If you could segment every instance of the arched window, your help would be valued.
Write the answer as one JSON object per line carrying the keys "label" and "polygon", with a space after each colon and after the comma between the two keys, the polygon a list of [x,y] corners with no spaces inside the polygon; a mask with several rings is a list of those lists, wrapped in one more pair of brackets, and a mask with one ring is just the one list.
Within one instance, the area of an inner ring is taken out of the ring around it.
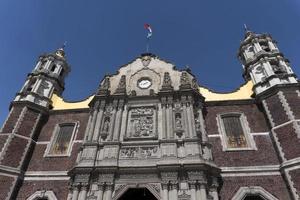
{"label": "arched window", "polygon": [[222,135],[222,138],[223,150],[251,150],[256,149],[254,141],[250,134],[250,129],[247,122],[246,117],[241,113],[226,113],[224,114],[219,114],[217,118],[219,130]]}
{"label": "arched window", "polygon": [[72,142],[73,141],[77,125],[77,123],[63,123],[57,125],[54,131],[51,142],[48,147],[47,150],[47,156],[67,156],[69,155],[71,150]]}

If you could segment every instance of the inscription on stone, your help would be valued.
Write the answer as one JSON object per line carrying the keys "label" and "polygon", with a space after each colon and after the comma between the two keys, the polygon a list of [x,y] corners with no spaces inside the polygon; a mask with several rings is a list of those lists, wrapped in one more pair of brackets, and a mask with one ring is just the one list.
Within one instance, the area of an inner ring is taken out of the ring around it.
{"label": "inscription on stone", "polygon": [[159,157],[158,146],[152,146],[150,147],[130,147],[122,148],[120,151],[120,159],[136,158],[139,159],[151,158],[155,158]]}

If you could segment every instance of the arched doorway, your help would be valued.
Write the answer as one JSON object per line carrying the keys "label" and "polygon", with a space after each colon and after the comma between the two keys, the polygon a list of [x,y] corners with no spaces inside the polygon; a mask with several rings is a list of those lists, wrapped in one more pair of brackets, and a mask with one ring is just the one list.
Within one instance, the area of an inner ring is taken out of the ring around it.
{"label": "arched doorway", "polygon": [[140,199],[147,200],[157,200],[157,198],[146,188],[130,188],[117,200],[142,200]]}

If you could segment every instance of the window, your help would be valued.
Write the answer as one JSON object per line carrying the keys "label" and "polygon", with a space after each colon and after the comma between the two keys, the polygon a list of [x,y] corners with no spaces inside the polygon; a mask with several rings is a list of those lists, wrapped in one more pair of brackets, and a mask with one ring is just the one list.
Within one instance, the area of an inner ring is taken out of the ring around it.
{"label": "window", "polygon": [[28,92],[31,92],[37,80],[36,78],[32,78],[29,82],[26,89]]}
{"label": "window", "polygon": [[258,43],[260,44],[260,45],[262,49],[263,50],[267,52],[270,52],[270,49],[267,41],[263,41]]}
{"label": "window", "polygon": [[77,123],[67,123],[63,124],[60,124],[55,128],[54,135],[50,144],[51,144],[47,154],[50,155],[61,156],[65,156],[69,154],[70,152],[71,143],[73,139],[73,137]]}
{"label": "window", "polygon": [[248,127],[246,118],[243,114],[239,113],[225,113],[227,114],[222,114],[218,116],[218,121],[219,129],[222,134],[223,151],[224,150],[247,150],[256,149],[255,146],[253,138],[251,137],[249,127]]}
{"label": "window", "polygon": [[56,66],[57,65],[53,64],[50,71],[53,72],[55,71],[56,67]]}

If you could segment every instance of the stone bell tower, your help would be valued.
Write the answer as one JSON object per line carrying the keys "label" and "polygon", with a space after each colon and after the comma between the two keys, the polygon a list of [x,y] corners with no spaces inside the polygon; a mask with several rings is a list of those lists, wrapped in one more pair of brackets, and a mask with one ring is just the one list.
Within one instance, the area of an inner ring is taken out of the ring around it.
{"label": "stone bell tower", "polygon": [[35,145],[38,131],[45,118],[48,114],[48,111],[51,107],[51,98],[54,93],[60,95],[64,89],[64,79],[70,70],[65,58],[65,53],[63,48],[60,48],[53,53],[47,54],[40,56],[35,68],[28,76],[24,85],[11,104],[10,108],[10,112],[0,131],[0,180],[1,184],[0,189],[1,199],[14,199],[19,187],[22,182],[26,169],[26,167],[30,160],[31,152]]}
{"label": "stone bell tower", "polygon": [[270,125],[273,142],[281,162],[280,169],[281,173],[286,181],[287,187],[289,188],[292,199],[300,199],[300,111],[299,107],[300,103],[300,86],[295,74],[293,72],[289,62],[279,50],[275,42],[269,34],[257,34],[246,29],[245,37],[241,44],[238,55],[244,67],[244,75],[245,79],[251,79],[254,85],[253,89],[257,102],[261,105]]}

